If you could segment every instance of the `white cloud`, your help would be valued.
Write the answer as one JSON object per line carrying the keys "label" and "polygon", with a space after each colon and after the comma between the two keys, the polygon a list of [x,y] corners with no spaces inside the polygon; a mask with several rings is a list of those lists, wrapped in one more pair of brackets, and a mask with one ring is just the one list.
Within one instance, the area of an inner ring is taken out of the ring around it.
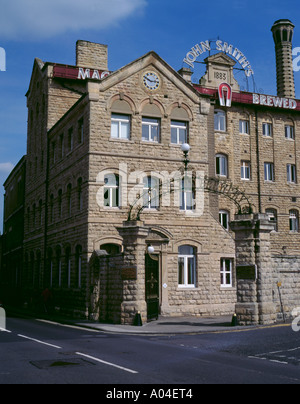
{"label": "white cloud", "polygon": [[24,0],[13,0],[4,2],[1,6],[0,21],[0,38],[5,39],[21,40],[28,39],[44,39],[63,34],[70,31],[76,31],[82,29],[102,29],[114,25],[144,8],[146,5],[146,0]]}
{"label": "white cloud", "polygon": [[9,174],[12,170],[14,168],[14,164],[10,163],[12,162],[9,162],[5,163],[0,163],[0,173],[3,174]]}

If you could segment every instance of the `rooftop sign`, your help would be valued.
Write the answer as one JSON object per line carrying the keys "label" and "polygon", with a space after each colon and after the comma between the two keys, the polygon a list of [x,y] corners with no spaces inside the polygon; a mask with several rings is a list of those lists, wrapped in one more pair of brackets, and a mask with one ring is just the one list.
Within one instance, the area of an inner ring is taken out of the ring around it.
{"label": "rooftop sign", "polygon": [[[216,40],[216,48],[215,50],[224,52],[224,53],[229,55],[237,61],[241,66],[244,70],[247,77],[251,77],[254,73],[249,61],[248,61],[246,57],[238,48],[233,45],[228,43],[221,40]],[[194,69],[194,64],[199,56],[211,51],[211,43],[208,39],[207,41],[201,42],[197,44],[188,52],[183,60],[183,62],[187,64]]]}

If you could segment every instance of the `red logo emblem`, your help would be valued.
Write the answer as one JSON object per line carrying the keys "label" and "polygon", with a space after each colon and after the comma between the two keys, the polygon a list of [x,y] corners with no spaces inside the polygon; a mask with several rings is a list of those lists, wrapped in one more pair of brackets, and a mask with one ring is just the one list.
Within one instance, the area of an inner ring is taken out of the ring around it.
{"label": "red logo emblem", "polygon": [[219,92],[219,98],[221,107],[222,106],[231,107],[232,99],[232,89],[230,85],[226,83],[222,83],[221,85],[220,83],[218,94]]}

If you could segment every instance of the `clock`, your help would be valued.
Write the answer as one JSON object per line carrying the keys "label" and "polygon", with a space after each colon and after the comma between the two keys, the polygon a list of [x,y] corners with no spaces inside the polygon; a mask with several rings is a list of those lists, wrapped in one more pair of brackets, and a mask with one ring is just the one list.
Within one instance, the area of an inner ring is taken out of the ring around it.
{"label": "clock", "polygon": [[148,72],[143,75],[143,83],[145,87],[149,90],[153,91],[158,89],[160,85],[160,80],[157,74],[153,72]]}

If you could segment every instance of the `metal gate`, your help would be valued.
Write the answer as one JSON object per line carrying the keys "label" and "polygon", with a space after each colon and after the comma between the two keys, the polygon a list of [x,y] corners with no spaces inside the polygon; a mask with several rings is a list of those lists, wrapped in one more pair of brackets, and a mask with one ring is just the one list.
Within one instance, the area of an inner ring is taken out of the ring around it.
{"label": "metal gate", "polygon": [[159,256],[151,256],[148,254],[146,254],[145,263],[145,281],[146,283],[145,288],[146,292],[147,314],[147,318],[149,321],[154,319],[158,319],[159,311]]}

